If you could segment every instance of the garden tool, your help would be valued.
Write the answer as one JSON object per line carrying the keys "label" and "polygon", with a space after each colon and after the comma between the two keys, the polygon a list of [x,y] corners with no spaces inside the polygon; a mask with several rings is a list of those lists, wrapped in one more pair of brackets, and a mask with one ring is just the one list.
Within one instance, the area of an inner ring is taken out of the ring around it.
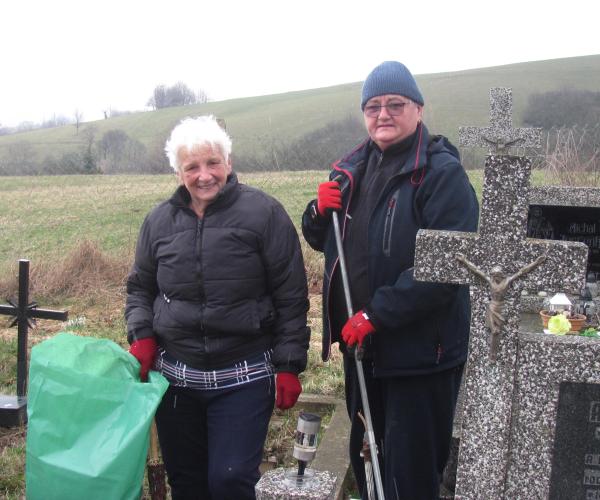
{"label": "garden tool", "polygon": [[150,444],[147,465],[147,475],[151,500],[166,500],[166,495],[165,470],[164,466],[159,456],[159,447],[156,423],[153,418],[150,431]]}
{"label": "garden tool", "polygon": [[150,429],[150,439],[147,463],[147,475],[150,495],[152,500],[166,500],[166,493],[165,470],[164,464],[161,459],[159,452],[160,448],[155,417],[154,419],[153,417]]}
{"label": "garden tool", "polygon": [[[368,442],[368,436],[366,431],[363,438],[363,446],[361,450],[360,454],[364,462],[366,482],[368,497],[370,499],[375,498],[375,486],[373,482],[373,467],[371,453]],[[365,419],[359,411],[358,416],[366,427]]]}
{"label": "garden tool", "polygon": [[[372,473],[373,479],[367,478],[367,484],[374,481],[379,500],[384,500],[384,494],[381,475],[377,455],[377,447],[374,434],[362,362],[362,348],[358,346],[354,353],[355,364],[359,383],[362,405],[364,413],[365,431],[367,438],[370,454],[373,458],[369,463],[373,465],[365,469],[366,474]],[[342,279],[348,318],[350,318],[354,315],[352,305],[348,277],[347,273],[340,228],[337,211],[332,211],[332,217]],[[369,493],[369,499],[371,499],[371,490]]]}

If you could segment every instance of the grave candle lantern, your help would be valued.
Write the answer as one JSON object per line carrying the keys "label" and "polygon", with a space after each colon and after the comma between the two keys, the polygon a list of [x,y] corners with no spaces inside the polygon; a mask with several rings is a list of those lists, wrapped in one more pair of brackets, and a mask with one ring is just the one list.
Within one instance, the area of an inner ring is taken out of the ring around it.
{"label": "grave candle lantern", "polygon": [[307,465],[315,458],[318,441],[318,433],[321,421],[321,417],[311,413],[301,412],[298,419],[293,451],[293,457],[298,460],[298,467],[297,471],[291,470],[286,474],[288,481],[293,481],[296,486],[301,487],[312,477],[311,471],[306,469]]}
{"label": "grave candle lantern", "polygon": [[557,293],[550,299],[549,304],[549,312],[560,313],[565,312],[572,313],[572,303],[564,293]]}

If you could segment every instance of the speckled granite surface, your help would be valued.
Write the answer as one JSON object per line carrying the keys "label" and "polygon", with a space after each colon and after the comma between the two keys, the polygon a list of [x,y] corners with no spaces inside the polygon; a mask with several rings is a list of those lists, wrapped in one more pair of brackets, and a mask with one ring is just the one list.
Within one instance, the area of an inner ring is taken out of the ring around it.
{"label": "speckled granite surface", "polygon": [[570,206],[600,207],[600,188],[594,187],[539,186],[531,188],[529,205],[547,205]]}
{"label": "speckled granite surface", "polygon": [[333,500],[334,496],[336,477],[332,474],[326,471],[318,471],[310,470],[313,474],[312,481],[300,487],[290,484],[285,478],[286,469],[278,468],[264,474],[256,485],[255,490],[257,500]]}
{"label": "speckled granite surface", "polygon": [[582,382],[600,384],[600,341],[577,336],[559,336],[547,334],[520,333],[514,401],[512,411],[513,419],[508,471],[503,498],[514,499],[548,498],[552,465],[552,457],[556,423],[557,406],[560,381]]}
{"label": "speckled granite surface", "polygon": [[490,93],[490,127],[476,127],[468,126],[459,128],[459,144],[463,147],[486,147],[491,155],[499,153],[506,154],[510,149],[519,148],[539,148],[541,143],[542,128],[512,128],[512,88],[491,88]]}

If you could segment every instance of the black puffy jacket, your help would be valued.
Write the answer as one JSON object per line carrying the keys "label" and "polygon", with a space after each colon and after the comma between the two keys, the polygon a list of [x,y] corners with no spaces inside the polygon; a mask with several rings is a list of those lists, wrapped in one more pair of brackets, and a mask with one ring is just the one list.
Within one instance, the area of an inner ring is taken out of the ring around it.
{"label": "black puffy jacket", "polygon": [[[422,136],[419,142],[418,133],[405,162],[395,165],[395,172],[388,180],[369,218],[368,233],[368,276],[370,301],[365,308],[376,330],[369,348],[373,356],[375,376],[411,375],[441,371],[465,362],[468,348],[470,313],[468,287],[449,284],[417,282],[413,278],[416,233],[420,228],[462,231],[476,231],[478,218],[478,204],[474,191],[460,162],[458,151],[442,136],[429,136],[426,126],[422,125]],[[330,286],[332,277],[339,272],[338,255],[330,219],[312,216],[315,201],[311,201],[303,215],[302,226],[304,237],[311,247],[325,254],[325,267],[323,290],[323,360],[329,357],[332,342],[340,341],[340,332],[331,325],[343,325],[346,319],[346,308],[333,309]],[[366,161],[375,146],[368,140],[343,159],[334,164],[330,179],[339,178],[343,196],[343,207],[340,218],[342,227],[353,195],[358,189]],[[381,161],[395,161],[393,154],[384,152]]]}
{"label": "black puffy jacket", "polygon": [[127,280],[127,299],[125,311],[129,342],[154,335],[161,346],[172,356],[198,369],[209,370],[225,367],[270,348],[274,349],[272,359],[276,371],[299,373],[305,369],[310,332],[306,324],[308,305],[306,276],[297,232],[281,204],[263,192],[237,182],[237,177],[232,172],[218,198],[209,205],[202,220],[189,208],[190,196],[184,185],[178,188],[171,199],[160,204],[149,213],[141,227],[133,268]]}

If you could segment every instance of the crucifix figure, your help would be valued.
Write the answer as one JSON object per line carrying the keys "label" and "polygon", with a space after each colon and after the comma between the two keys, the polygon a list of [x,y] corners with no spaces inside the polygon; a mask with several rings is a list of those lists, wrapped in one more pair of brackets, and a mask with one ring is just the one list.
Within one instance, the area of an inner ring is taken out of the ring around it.
{"label": "crucifix figure", "polygon": [[10,427],[23,424],[26,419],[26,404],[28,359],[27,354],[28,329],[33,326],[31,320],[35,318],[44,319],[52,319],[66,321],[69,313],[65,311],[55,311],[37,308],[37,303],[29,301],[29,260],[21,259],[19,263],[19,287],[18,294],[19,298],[16,304],[10,301],[8,305],[0,305],[0,315],[14,316],[11,327],[17,325],[18,329],[17,346],[17,397],[0,395],[0,426]]}
{"label": "crucifix figure", "polygon": [[493,266],[488,275],[481,269],[470,261],[461,253],[457,253],[454,257],[472,272],[487,282],[490,288],[490,301],[487,308],[486,323],[491,332],[490,349],[490,360],[495,361],[498,348],[499,335],[506,320],[504,313],[504,298],[509,285],[516,279],[531,271],[546,259],[545,255],[539,256],[536,260],[525,266],[512,275],[508,277],[500,266]]}
{"label": "crucifix figure", "polygon": [[[461,127],[459,135],[460,146],[490,147],[490,139],[496,143],[486,158],[478,233],[420,230],[417,236],[414,275],[416,280],[470,285],[471,299],[471,322],[468,361],[465,372],[461,440],[457,472],[456,497],[465,499],[504,498],[508,465],[513,398],[517,359],[522,290],[579,291],[584,285],[588,250],[582,243],[527,238],[527,216],[529,201],[531,158],[506,154],[510,144],[531,148],[541,146],[541,131],[537,129],[514,129],[510,126],[512,94],[510,89],[495,88],[490,90],[491,110],[490,127]],[[490,324],[503,334],[494,336],[491,349]],[[456,255],[461,253],[472,268],[457,260]],[[492,271],[495,267],[499,267],[503,272],[492,277]],[[477,268],[483,275],[472,276]],[[489,359],[492,349],[496,359]]]}

